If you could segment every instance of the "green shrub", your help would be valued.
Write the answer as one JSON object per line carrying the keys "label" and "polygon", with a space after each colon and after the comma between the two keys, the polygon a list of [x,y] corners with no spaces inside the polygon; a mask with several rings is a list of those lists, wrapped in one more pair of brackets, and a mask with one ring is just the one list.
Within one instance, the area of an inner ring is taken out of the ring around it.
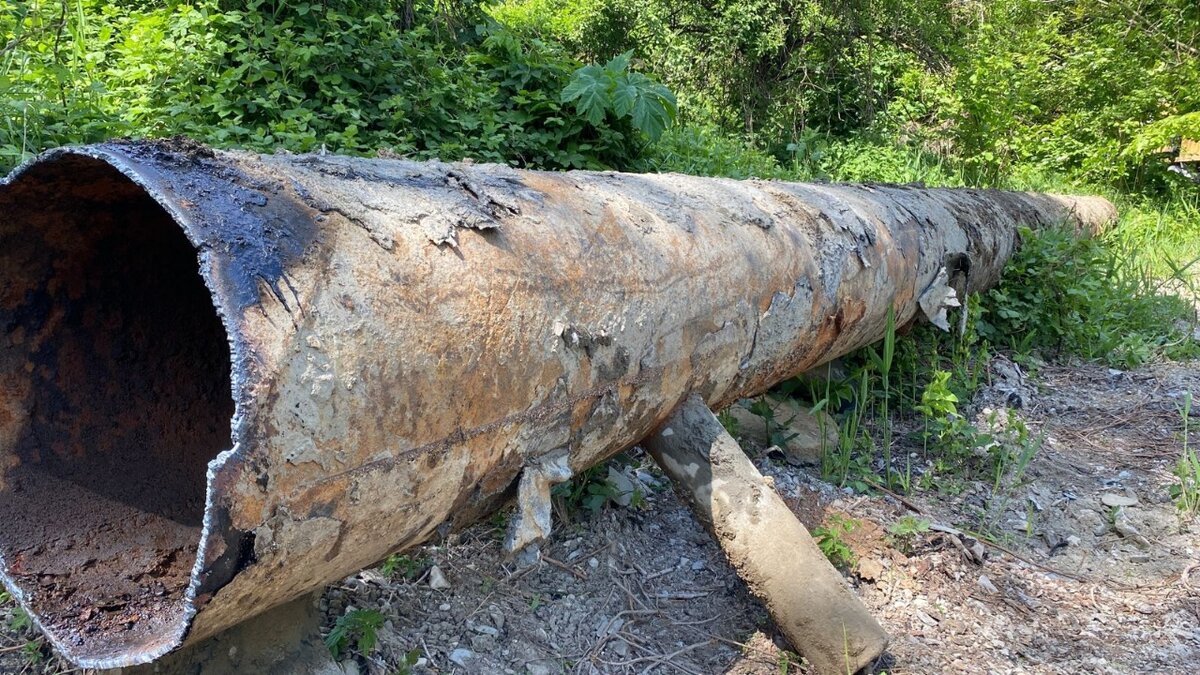
{"label": "green shrub", "polygon": [[856,561],[856,557],[853,551],[845,539],[846,535],[858,528],[862,524],[859,520],[838,514],[831,514],[824,525],[813,528],[812,534],[819,548],[832,565],[839,568],[848,568],[853,566]]}
{"label": "green shrub", "polygon": [[658,142],[648,150],[639,168],[643,170],[658,172],[674,172],[704,176],[721,176],[735,178],[788,178],[792,176],[780,164],[776,158],[757,149],[747,142],[728,136],[713,125],[684,124],[668,130]]}
{"label": "green shrub", "polygon": [[677,104],[670,90],[642,74],[630,71],[631,51],[612,58],[604,65],[590,64],[577,70],[562,93],[562,103],[574,102],[577,112],[594,126],[599,126],[607,119],[626,120],[652,140],[658,140],[677,115]]}
{"label": "green shrub", "polygon": [[212,144],[270,151],[280,147],[303,152],[326,146],[330,151],[355,154],[386,148],[418,158],[474,159],[545,168],[631,168],[647,146],[644,132],[657,137],[674,114],[671,92],[623,62],[607,115],[563,103],[563,94],[582,65],[556,44],[519,36],[463,5],[449,16],[435,3],[416,2],[411,17],[385,1],[290,3],[253,0],[232,9],[215,0],[187,4],[150,2],[121,5],[80,0],[61,17],[58,5],[33,3],[0,15],[0,33],[16,35],[0,67],[0,163],[7,167],[32,152],[59,144],[93,142],[116,136],[165,136],[184,134]]}
{"label": "green shrub", "polygon": [[1131,263],[1131,256],[1120,252],[1102,238],[1080,238],[1067,229],[1052,229],[1036,232],[1024,227],[1021,231],[1022,246],[1005,267],[1000,285],[986,293],[983,317],[976,327],[982,338],[1025,355],[1036,349],[1052,354],[1072,354],[1121,367],[1133,367],[1159,357],[1181,357],[1196,354],[1196,344],[1175,323],[1195,319],[1186,302],[1174,295],[1162,294],[1151,276]]}

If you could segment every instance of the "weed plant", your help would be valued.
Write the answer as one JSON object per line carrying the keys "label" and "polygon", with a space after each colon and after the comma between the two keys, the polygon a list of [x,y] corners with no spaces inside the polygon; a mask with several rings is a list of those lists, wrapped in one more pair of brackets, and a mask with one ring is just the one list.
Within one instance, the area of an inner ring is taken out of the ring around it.
{"label": "weed plant", "polygon": [[1182,422],[1182,449],[1181,456],[1174,469],[1174,474],[1178,481],[1170,490],[1173,499],[1180,512],[1186,516],[1193,516],[1200,513],[1200,458],[1195,449],[1190,446],[1190,414],[1192,403],[1192,393],[1187,391],[1178,407]]}
{"label": "weed plant", "polygon": [[334,659],[338,659],[351,648],[362,655],[369,655],[373,652],[378,641],[378,632],[384,625],[386,618],[380,611],[372,609],[354,609],[338,617],[333,628],[324,640]]}

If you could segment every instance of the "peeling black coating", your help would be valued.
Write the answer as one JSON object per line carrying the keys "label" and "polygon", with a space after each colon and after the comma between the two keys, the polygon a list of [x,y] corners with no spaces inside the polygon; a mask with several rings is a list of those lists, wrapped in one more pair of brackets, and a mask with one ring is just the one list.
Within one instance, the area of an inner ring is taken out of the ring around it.
{"label": "peeling black coating", "polygon": [[238,311],[260,302],[259,280],[263,281],[282,302],[284,296],[279,287],[289,263],[301,257],[318,233],[313,211],[306,206],[291,184],[270,174],[262,164],[249,156],[235,166],[229,162],[215,159],[212,152],[184,142],[120,142],[93,146],[96,151],[117,155],[127,160],[145,180],[149,188],[164,193],[185,211],[188,219],[184,226],[193,242],[199,249],[213,249],[220,253],[213,269],[213,282],[221,287],[216,291]]}

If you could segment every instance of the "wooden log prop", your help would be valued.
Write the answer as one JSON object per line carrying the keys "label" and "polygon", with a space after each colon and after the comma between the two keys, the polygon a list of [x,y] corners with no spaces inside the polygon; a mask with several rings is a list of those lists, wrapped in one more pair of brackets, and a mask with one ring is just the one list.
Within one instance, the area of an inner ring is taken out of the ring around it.
{"label": "wooden log prop", "polygon": [[736,571],[765,606],[782,633],[819,673],[847,675],[869,666],[882,654],[888,642],[887,635],[816,545],[808,531],[753,464],[700,397],[693,395],[643,444],[713,534]]}
{"label": "wooden log prop", "polygon": [[990,191],[743,181],[675,175],[522,171],[500,166],[304,155],[257,155],[216,151],[185,141],[115,143],[51,151],[20,167],[0,185],[0,570],[4,583],[58,650],[81,667],[106,668],[149,662],[186,642],[194,643],[420,542],[483,518],[520,490],[528,527],[513,532],[513,547],[545,537],[544,498],[550,484],[605,460],[652,434],[691,394],[717,408],[882,337],[890,311],[901,324],[920,313],[936,318],[963,293],[992,285],[1017,243],[1017,225],[1101,227],[1115,214],[1104,199]]}

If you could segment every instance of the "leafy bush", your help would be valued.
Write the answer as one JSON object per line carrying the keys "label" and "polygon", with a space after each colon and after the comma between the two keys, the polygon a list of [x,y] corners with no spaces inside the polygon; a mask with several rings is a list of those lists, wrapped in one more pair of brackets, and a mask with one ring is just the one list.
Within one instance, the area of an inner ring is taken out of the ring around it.
{"label": "leafy bush", "polygon": [[955,121],[954,138],[969,159],[999,177],[1017,163],[1036,163],[1053,172],[1070,174],[1091,182],[1119,184],[1137,189],[1157,183],[1163,176],[1162,169],[1135,152],[1121,155],[1131,139],[1145,133],[1145,124],[1200,109],[1200,59],[1195,58],[1200,44],[1200,6],[1192,0],[1157,0],[1135,6],[1125,1],[1095,3],[1088,0],[1070,0],[1049,5],[1033,0],[991,0],[981,5],[979,30],[964,42],[955,84],[963,100],[963,115]]}
{"label": "leafy bush", "polygon": [[825,524],[813,529],[812,534],[819,548],[832,565],[839,568],[850,568],[856,561],[856,556],[844,538],[848,534],[856,529],[862,524],[860,520],[837,514],[831,514]]}
{"label": "leafy bush", "polygon": [[982,432],[967,420],[958,410],[959,399],[949,388],[951,373],[935,369],[921,396],[921,403],[914,407],[923,417],[925,422],[924,438],[927,455],[933,450],[935,472],[969,476],[975,474],[979,464],[994,440],[990,434]]}
{"label": "leafy bush", "polygon": [[929,520],[908,514],[901,517],[894,523],[888,527],[888,533],[898,538],[910,538],[922,533],[929,532],[931,523]]}
{"label": "leafy bush", "polygon": [[907,555],[913,554],[915,544],[921,535],[929,531],[932,523],[926,519],[909,514],[901,517],[887,529],[891,543],[899,550]]}
{"label": "leafy bush", "polygon": [[660,172],[673,172],[705,176],[722,176],[734,178],[786,178],[792,176],[781,165],[776,158],[757,149],[747,142],[729,137],[712,125],[689,125],[669,129],[658,142],[648,150],[640,165],[642,170]]}
{"label": "leafy bush", "polygon": [[1022,246],[1005,268],[1000,285],[987,293],[983,317],[976,329],[988,341],[1026,354],[1036,349],[1054,353],[1069,353],[1123,367],[1132,367],[1161,356],[1186,356],[1196,353],[1195,342],[1181,334],[1175,323],[1195,319],[1187,304],[1176,296],[1160,294],[1152,277],[1129,265],[1129,256],[1121,254],[1100,238],[1079,238],[1065,228],[1034,232],[1025,227],[1021,230]]}
{"label": "leafy bush", "polygon": [[[551,488],[551,493],[557,513],[565,520],[571,519],[582,510],[591,515],[595,515],[611,505],[627,504],[633,508],[644,508],[646,504],[645,496],[639,487],[634,486],[632,492],[626,492],[617,484],[609,480],[609,464],[599,464],[576,474],[571,480],[556,484]],[[623,454],[617,456],[612,462],[616,465],[631,463],[631,458]]]}
{"label": "leafy bush", "polygon": [[613,57],[606,65],[591,64],[578,69],[562,93],[562,102],[574,102],[578,113],[597,126],[610,117],[619,120],[628,118],[635,128],[644,133],[652,140],[658,140],[677,115],[676,101],[670,90],[642,74],[629,71],[632,51]]}
{"label": "leafy bush", "polygon": [[627,168],[633,165],[648,145],[642,131],[656,138],[674,115],[674,99],[664,87],[620,61],[620,73],[592,66],[610,76],[615,87],[604,114],[564,104],[562,95],[582,65],[556,45],[518,35],[461,5],[451,19],[433,3],[415,3],[410,16],[383,1],[294,3],[254,0],[229,10],[216,0],[202,0],[192,5],[156,1],[123,5],[80,0],[76,11],[59,15],[56,5],[25,4],[20,12],[0,14],[0,31],[16,36],[0,68],[0,120],[0,163],[9,166],[30,153],[53,145],[96,141],[115,136],[168,136],[182,133],[213,144],[269,151],[281,147],[303,152],[324,146],[341,153],[371,153],[383,147],[418,158],[475,159],[546,168]]}
{"label": "leafy bush", "polygon": [[961,186],[965,184],[964,177],[944,160],[913,147],[904,146],[884,139],[875,139],[859,136],[829,142],[814,164],[817,175],[838,181],[853,182],[918,183],[930,186]]}
{"label": "leafy bush", "polygon": [[379,571],[386,578],[400,578],[406,581],[411,581],[417,578],[420,574],[429,564],[429,560],[416,558],[402,554],[392,554],[381,564]]}
{"label": "leafy bush", "polygon": [[559,42],[578,56],[593,61],[605,61],[618,54],[633,50],[639,56],[643,56],[651,41],[639,33],[642,22],[639,18],[642,9],[635,0],[503,0],[487,6],[486,11],[498,21],[521,35],[539,37]]}

